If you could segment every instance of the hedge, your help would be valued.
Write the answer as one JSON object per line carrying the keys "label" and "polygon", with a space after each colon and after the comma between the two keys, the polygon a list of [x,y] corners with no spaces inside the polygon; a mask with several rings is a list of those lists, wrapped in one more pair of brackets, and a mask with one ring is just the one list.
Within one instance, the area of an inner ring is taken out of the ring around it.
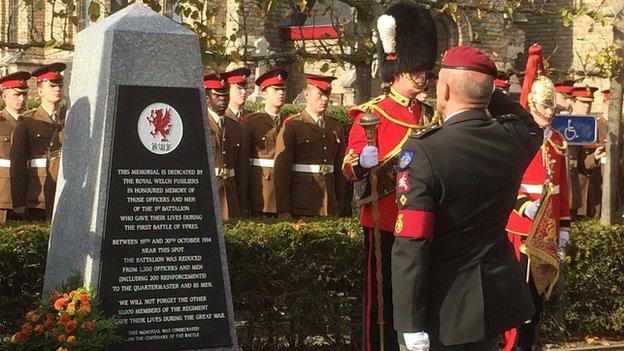
{"label": "hedge", "polygon": [[0,226],[0,336],[9,334],[22,319],[25,311],[31,308],[35,302],[39,299],[43,285],[43,278],[48,245],[49,229],[48,225],[12,223]]}
{"label": "hedge", "polygon": [[564,269],[565,287],[561,296],[548,304],[543,329],[548,337],[554,340],[581,337],[592,335],[621,338],[624,333],[624,225],[616,225],[609,227],[602,227],[597,220],[578,222],[573,225],[571,239],[566,251],[566,261],[567,265]]}
{"label": "hedge", "polygon": [[[281,222],[270,220],[227,222],[224,228],[239,340],[245,350],[315,349],[342,350],[357,350],[360,344],[360,326],[363,277],[362,236],[355,219],[351,218],[312,219],[296,222]],[[595,221],[574,223],[570,242],[567,249],[568,259],[567,287],[555,306],[552,301],[545,317],[543,338],[556,341],[582,338],[588,335],[597,335],[603,337],[622,335],[624,324],[624,226],[602,227]],[[0,322],[0,336],[6,336],[13,330],[23,314],[39,296],[42,287],[49,228],[45,225],[16,224],[0,227]]]}

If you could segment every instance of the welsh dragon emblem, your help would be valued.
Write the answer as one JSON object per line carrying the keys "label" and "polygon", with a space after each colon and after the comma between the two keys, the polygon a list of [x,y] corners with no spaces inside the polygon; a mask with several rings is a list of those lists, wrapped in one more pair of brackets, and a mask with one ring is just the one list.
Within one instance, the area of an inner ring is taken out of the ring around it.
{"label": "welsh dragon emblem", "polygon": [[154,137],[160,134],[162,142],[168,142],[168,136],[171,130],[172,125],[171,122],[171,114],[170,109],[161,108],[157,109],[152,109],[150,112],[150,116],[146,117],[149,123],[153,126],[153,130],[149,133]]}

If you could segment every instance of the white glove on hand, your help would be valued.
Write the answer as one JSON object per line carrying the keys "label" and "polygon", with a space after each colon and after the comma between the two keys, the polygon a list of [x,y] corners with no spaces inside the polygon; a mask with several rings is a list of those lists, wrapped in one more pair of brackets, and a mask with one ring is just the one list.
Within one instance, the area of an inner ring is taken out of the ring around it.
{"label": "white glove on hand", "polygon": [[378,148],[374,146],[365,146],[362,151],[359,157],[359,163],[363,168],[368,169],[377,166],[379,161],[378,158]]}
{"label": "white glove on hand", "polygon": [[405,341],[407,349],[411,351],[429,351],[430,344],[428,334],[425,332],[417,332],[413,333],[405,333],[403,334]]}
{"label": "white glove on hand", "polygon": [[532,220],[534,219],[536,215],[540,205],[540,200],[537,200],[532,202],[525,208],[524,213],[525,216]]}
{"label": "white glove on hand", "polygon": [[561,230],[559,233],[558,244],[558,248],[562,249],[565,248],[566,245],[569,240],[569,232],[567,231]]}

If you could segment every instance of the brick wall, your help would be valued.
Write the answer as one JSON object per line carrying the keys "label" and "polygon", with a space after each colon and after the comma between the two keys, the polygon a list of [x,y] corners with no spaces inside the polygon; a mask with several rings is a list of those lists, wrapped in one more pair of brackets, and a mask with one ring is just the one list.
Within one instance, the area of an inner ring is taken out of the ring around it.
{"label": "brick wall", "polygon": [[[610,22],[604,27],[593,25],[590,18],[578,18],[571,27],[564,27],[560,14],[561,9],[572,6],[572,0],[549,0],[544,3],[544,14],[536,14],[526,13],[527,23],[518,23],[505,18],[500,14],[486,13],[480,18],[474,10],[459,11],[455,16],[439,15],[440,25],[444,26],[447,37],[440,39],[440,45],[470,44],[481,48],[493,57],[500,69],[505,70],[523,67],[526,60],[524,53],[529,45],[536,42],[542,45],[551,65],[559,71],[579,71],[582,67],[582,62],[588,52],[594,52],[609,44],[612,38]],[[275,52],[291,51],[299,43],[285,42],[280,38],[280,28],[290,25],[292,9],[286,2],[278,2],[277,6],[267,14],[262,14],[251,0],[209,0],[209,7],[218,9],[218,15],[215,19],[215,29],[219,35],[230,37],[234,33],[240,29],[244,30],[250,38],[248,45],[252,46],[253,40],[262,36],[266,38],[270,44],[269,50]],[[35,37],[49,39],[51,32],[58,38],[62,34],[59,26],[63,21],[56,19],[57,27],[52,30],[49,25],[52,17],[52,3],[44,2],[43,8],[31,14],[29,10],[23,8],[19,11],[18,42],[27,43],[30,30],[31,18],[34,14]],[[40,48],[33,48],[24,51],[19,60],[9,70],[23,69],[32,70],[35,66],[57,60],[70,61],[71,53],[58,50],[44,50]],[[268,63],[268,66],[284,66],[290,70],[291,84],[288,95],[291,100],[298,95],[303,77],[302,71],[318,72],[327,61],[311,62],[293,62],[277,61]],[[0,23],[6,28],[7,12],[9,0],[0,0]],[[328,74],[345,75],[345,70],[337,64],[331,64]],[[587,83],[603,88],[607,87],[606,80],[586,80]],[[350,88],[339,85],[335,91],[339,94],[352,94]],[[601,10],[607,12],[611,10],[615,0],[607,0]],[[586,3],[592,10],[603,0],[587,0]],[[313,53],[315,42],[304,44]],[[75,28],[69,28],[70,40],[74,37]],[[110,5],[110,0],[105,0],[106,6]],[[344,102],[350,101],[349,97],[345,97]],[[226,24],[226,28],[222,28],[222,22]],[[241,41],[231,46],[241,45]],[[251,69],[256,68],[250,63]]]}

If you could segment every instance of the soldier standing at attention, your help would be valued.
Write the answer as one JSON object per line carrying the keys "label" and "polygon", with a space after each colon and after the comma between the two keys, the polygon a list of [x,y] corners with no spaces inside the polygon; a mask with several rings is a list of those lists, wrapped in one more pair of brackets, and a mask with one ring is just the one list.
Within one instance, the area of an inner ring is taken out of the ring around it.
{"label": "soldier standing at attention", "polygon": [[30,73],[21,71],[4,76],[0,78],[0,89],[5,106],[0,112],[0,141],[1,145],[0,150],[0,223],[4,223],[8,220],[17,220],[21,218],[13,210],[13,204],[11,198],[10,165],[10,155],[12,134],[20,114],[23,112],[27,99],[28,86],[27,82],[31,77]]}
{"label": "soldier standing at attention", "polygon": [[397,191],[399,210],[394,233],[396,238],[392,250],[392,275],[394,310],[394,326],[398,333],[402,350],[419,351],[497,351],[500,333],[529,319],[534,311],[530,295],[505,231],[509,214],[512,210],[522,175],[542,143],[542,132],[529,113],[499,90],[491,91],[498,72],[493,61],[477,49],[467,46],[459,46],[448,50],[442,62],[437,87],[437,109],[444,118],[444,125],[413,134],[402,148],[397,175]]}
{"label": "soldier standing at attention", "polygon": [[228,107],[226,111],[226,116],[240,121],[244,113],[243,109],[246,101],[247,95],[246,86],[247,88],[247,80],[251,73],[250,69],[242,67],[234,69],[225,73],[229,87],[229,98],[230,96]]}
{"label": "soldier standing at attention", "polygon": [[36,80],[37,90],[42,103],[38,108],[24,113],[15,127],[11,151],[11,183],[14,211],[29,220],[44,220],[52,217],[62,138],[62,132],[65,122],[65,111],[60,109],[60,104],[63,99],[63,77],[61,73],[65,70],[66,65],[62,63],[53,63],[39,68],[31,73]]}
{"label": "soldier standing at attention", "polygon": [[[542,275],[534,276],[531,271],[531,265],[537,268],[537,263],[531,260],[539,249],[540,258],[555,270],[559,271],[557,248],[563,248],[568,241],[570,228],[570,212],[568,196],[568,180],[566,164],[566,154],[567,144],[561,134],[550,127],[557,107],[554,86],[551,80],[541,74],[544,70],[541,46],[534,44],[530,49],[520,101],[529,111],[538,125],[544,132],[544,138],[540,149],[536,154],[523,175],[514,209],[510,214],[506,229],[518,260],[523,270],[523,275],[527,278],[536,311],[530,320],[505,333],[506,346],[502,351],[528,351],[540,349],[539,340],[539,329],[544,306],[544,299],[548,298],[557,281],[555,277]],[[549,239],[545,238],[542,231],[536,231],[528,248],[526,242],[531,230],[541,223],[552,223]],[[542,199],[545,201],[546,211],[537,216]],[[545,241],[550,245],[537,246]]]}
{"label": "soldier standing at attention", "polygon": [[285,95],[287,72],[280,68],[275,68],[263,74],[256,79],[255,84],[260,87],[264,100],[264,109],[247,116],[243,120],[244,127],[243,138],[243,157],[250,161],[248,191],[243,191],[243,195],[248,195],[245,201],[249,201],[248,207],[254,216],[263,215],[276,216],[277,212],[276,208],[274,162],[277,136],[282,126],[283,118],[281,111],[282,107],[285,103]]}
{"label": "soldier standing at attention", "polygon": [[229,86],[225,77],[214,74],[209,74],[204,77],[204,86],[206,90],[206,95],[213,151],[215,172],[217,180],[221,216],[223,220],[242,216],[243,212],[239,205],[239,195],[237,190],[246,172],[242,169],[246,166],[242,156],[242,126],[239,120],[225,116],[229,100]]}
{"label": "soldier standing at attention", "polygon": [[[600,160],[606,156],[605,146],[602,144],[593,149],[585,147],[581,145],[569,145],[570,190],[571,196],[571,207],[573,219],[578,216],[583,217],[593,217],[599,215],[601,200],[599,184],[601,183],[601,177]],[[594,87],[582,86],[573,87],[572,94],[573,101],[572,106],[572,114],[577,115],[590,115],[592,105],[594,101],[594,94],[598,89]],[[597,143],[603,143],[606,133],[606,121],[597,118],[598,129]]]}
{"label": "soldier standing at attention", "polygon": [[[436,32],[435,23],[428,10],[412,1],[402,1],[391,5],[377,23],[379,33],[383,33],[378,44],[380,76],[386,84],[390,84],[389,92],[349,111],[353,121],[342,166],[343,173],[348,181],[366,180],[366,186],[360,201],[360,223],[364,232],[364,253],[366,260],[364,311],[362,321],[363,351],[381,350],[382,337],[384,351],[394,351],[400,349],[393,323],[392,290],[391,279],[391,251],[394,240],[393,232],[397,217],[396,172],[401,147],[413,131],[423,128],[426,106],[417,99],[427,91],[430,79],[437,79],[429,71],[434,68],[437,52]],[[377,138],[375,146],[368,146],[365,130],[359,123],[367,113],[373,113],[381,120],[376,129]],[[371,171],[372,167],[376,168],[379,219],[375,220],[373,205]],[[375,254],[378,245],[382,255]],[[434,116],[432,108],[429,115]]]}
{"label": "soldier standing at attention", "polygon": [[570,114],[572,106],[572,99],[571,94],[573,89],[574,81],[572,80],[562,80],[554,84],[556,96],[556,114]]}
{"label": "soldier standing at attention", "polygon": [[344,141],[342,129],[337,121],[325,115],[331,93],[331,83],[336,77],[306,74],[307,86],[304,91],[307,105],[303,111],[286,119],[278,136],[275,154],[275,178],[279,181],[275,182],[277,211],[279,219],[287,219],[293,216],[338,216],[344,200],[344,179],[339,169],[344,151]]}

